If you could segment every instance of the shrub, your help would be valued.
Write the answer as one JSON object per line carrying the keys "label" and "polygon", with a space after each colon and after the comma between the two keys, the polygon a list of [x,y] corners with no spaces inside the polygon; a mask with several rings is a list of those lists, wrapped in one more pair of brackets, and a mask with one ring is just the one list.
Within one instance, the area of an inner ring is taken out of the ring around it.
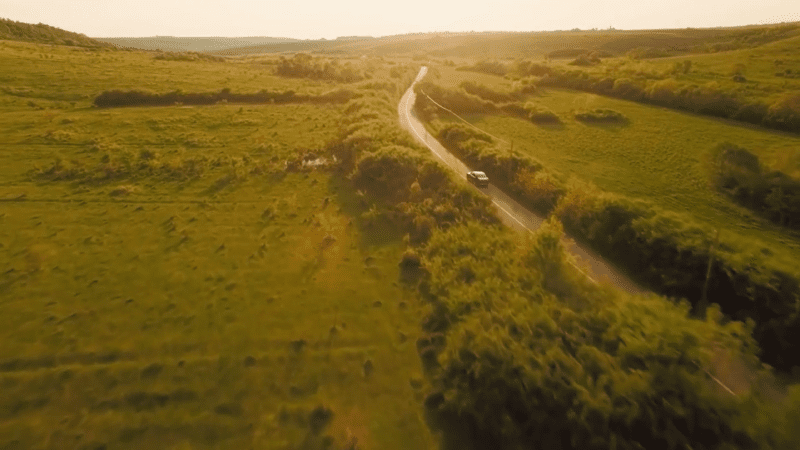
{"label": "shrub", "polygon": [[542,106],[532,103],[528,103],[524,106],[527,113],[527,118],[532,122],[539,124],[553,124],[560,123],[560,118],[552,111]]}
{"label": "shrub", "polygon": [[769,107],[764,120],[766,124],[777,128],[789,131],[800,131],[800,94],[794,93],[786,93],[771,105]]}
{"label": "shrub", "polygon": [[394,145],[389,147],[382,147],[377,152],[364,154],[359,160],[352,178],[355,186],[392,203],[408,200],[411,185],[417,178],[417,167],[421,165],[419,158],[415,157],[409,149]]}
{"label": "shrub", "polygon": [[682,86],[673,78],[666,79],[653,82],[646,90],[647,95],[650,101],[661,105],[674,107],[678,106],[678,92]]}
{"label": "shrub", "polygon": [[671,56],[671,54],[665,50],[656,48],[648,47],[640,47],[628,51],[626,55],[631,58],[636,60],[641,59],[646,59],[659,58]]}
{"label": "shrub", "polygon": [[418,83],[415,88],[418,94],[417,100],[418,106],[425,113],[427,107],[436,112],[438,108],[434,105],[428,105],[428,96],[437,103],[459,114],[494,112],[499,109],[493,102],[485,100],[475,95],[470,94],[463,91],[453,91],[429,82]]}
{"label": "shrub", "polygon": [[456,69],[462,71],[471,71],[484,73],[501,76],[505,76],[509,69],[502,63],[497,61],[480,61],[471,66],[463,66]]}
{"label": "shrub", "polygon": [[753,420],[760,420],[764,404],[757,397],[731,398],[718,395],[701,367],[709,365],[712,348],[721,345],[752,360],[752,340],[742,323],[720,324],[712,308],[705,322],[690,319],[688,305],[675,305],[659,297],[634,297],[582,283],[568,263],[558,224],[551,220],[520,249],[509,232],[493,231],[469,224],[436,233],[422,251],[422,264],[429,273],[419,289],[433,302],[423,328],[430,332],[417,342],[432,382],[424,404],[433,428],[443,433],[445,442],[457,442],[459,448],[475,449],[484,448],[663,448],[701,445],[705,448],[759,448],[784,437],[771,425],[752,426]]}
{"label": "shrub", "polygon": [[512,102],[516,99],[513,95],[495,91],[484,85],[470,81],[465,81],[460,84],[461,89],[468,93],[479,97],[486,100],[498,103],[508,102]]}
{"label": "shrub", "polygon": [[256,93],[242,94],[232,93],[229,89],[225,88],[217,93],[186,93],[179,91],[159,94],[151,92],[138,90],[126,91],[117,90],[105,91],[96,97],[94,101],[95,106],[102,107],[151,106],[172,106],[177,104],[194,105],[209,105],[232,102],[255,104],[290,103],[346,103],[352,99],[359,97],[362,94],[346,89],[339,89],[316,96],[310,95],[299,95],[291,90],[280,92],[263,90]]}
{"label": "shrub", "polygon": [[514,63],[513,70],[519,77],[542,76],[550,74],[554,71],[549,66],[532,62],[527,60],[521,60]]}
{"label": "shrub", "polygon": [[549,52],[546,56],[549,58],[566,58],[583,56],[588,54],[590,50],[575,48],[566,49],[556,50]]}
{"label": "shrub", "polygon": [[580,66],[593,66],[598,64],[601,62],[599,57],[594,56],[584,55],[580,55],[576,59],[569,63],[569,65]]}
{"label": "shrub", "polygon": [[592,111],[580,112],[575,114],[576,120],[589,123],[627,123],[627,118],[622,114],[616,111],[608,109],[596,109]]}
{"label": "shrub", "polygon": [[364,71],[348,62],[341,66],[336,59],[330,60],[314,57],[305,53],[298,53],[289,58],[281,56],[276,66],[276,74],[280,76],[298,78],[306,78],[336,82],[350,83],[365,80]]}
{"label": "shrub", "polygon": [[[571,233],[628,270],[644,284],[665,295],[697,301],[701,297],[709,256],[711,230],[703,229],[679,215],[664,212],[642,201],[633,201],[601,192],[585,184],[573,183],[560,199],[554,213]],[[746,256],[730,250],[739,246],[728,243],[719,247],[729,249],[718,251],[712,268],[709,301],[720,305],[723,312],[739,320],[751,319],[755,321],[754,335],[762,348],[764,360],[773,366],[785,369],[798,364],[797,339],[800,335],[800,318],[794,313],[800,304],[800,279],[775,268],[764,257],[748,252]]]}
{"label": "shrub", "polygon": [[561,197],[565,194],[566,190],[560,181],[547,172],[541,171],[532,171],[524,167],[517,173],[514,183],[527,199],[529,199],[537,211],[549,212],[553,210]]}
{"label": "shrub", "polygon": [[757,156],[747,150],[730,143],[724,143],[717,146],[712,152],[714,167],[712,174],[713,181],[719,190],[726,193],[739,203],[764,215],[771,220],[795,228],[800,227],[800,180],[796,180],[778,171],[764,172]]}

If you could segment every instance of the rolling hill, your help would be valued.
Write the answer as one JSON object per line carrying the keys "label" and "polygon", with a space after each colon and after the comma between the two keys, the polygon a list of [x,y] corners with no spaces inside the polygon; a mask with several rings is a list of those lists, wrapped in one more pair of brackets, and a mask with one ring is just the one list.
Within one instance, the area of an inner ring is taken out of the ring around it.
{"label": "rolling hill", "polygon": [[80,34],[43,24],[29,24],[0,18],[0,40],[10,40],[48,44],[87,47],[104,47],[109,45],[81,34]]}
{"label": "rolling hill", "polygon": [[800,34],[800,24],[788,24],[724,28],[653,30],[584,30],[529,32],[455,32],[417,33],[360,40],[308,41],[273,43],[220,50],[219,54],[236,55],[298,51],[309,51],[325,53],[363,53],[381,56],[396,54],[417,54],[426,53],[433,57],[454,58],[542,58],[552,53],[573,50],[600,51],[620,56],[634,49],[656,49],[667,55],[681,55],[695,53],[704,53],[752,47],[780,40]]}
{"label": "rolling hill", "polygon": [[257,37],[189,37],[157,36],[153,37],[119,38],[96,38],[99,41],[123,47],[147,50],[184,51],[203,52],[218,51],[231,48],[246,47],[262,45],[275,45],[298,42],[302,41],[289,38]]}

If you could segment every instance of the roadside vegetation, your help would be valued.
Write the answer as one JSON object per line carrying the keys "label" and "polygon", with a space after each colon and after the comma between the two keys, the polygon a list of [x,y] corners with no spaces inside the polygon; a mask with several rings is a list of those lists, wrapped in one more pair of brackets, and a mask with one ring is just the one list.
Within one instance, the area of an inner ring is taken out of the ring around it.
{"label": "roadside vegetation", "polygon": [[687,303],[677,305],[657,296],[640,297],[627,295],[608,287],[597,288],[567,263],[569,257],[560,243],[562,230],[557,220],[552,219],[532,237],[521,242],[509,233],[470,224],[436,234],[422,251],[422,262],[429,273],[419,287],[432,306],[424,327],[429,334],[416,341],[433,386],[425,401],[429,420],[443,435],[442,449],[523,448],[538,446],[546,448],[631,448],[663,449],[687,446],[709,448],[791,448],[799,442],[795,431],[781,427],[799,413],[800,390],[793,388],[788,401],[768,402],[768,390],[755,389],[733,396],[711,382],[703,368],[713,360],[713,349],[720,345],[752,361],[754,345],[744,324],[731,321],[723,326],[718,308],[710,308],[704,320],[691,319]]}
{"label": "roadside vegetation", "polygon": [[[671,132],[654,133],[643,108],[628,107],[623,117],[624,102],[615,101],[613,107],[587,108],[584,102],[566,101],[568,94],[532,96],[534,103],[558,109],[565,122],[555,127],[543,127],[510,113],[509,104],[497,104],[428,82],[419,85],[418,111],[439,141],[470,165],[485,171],[492,182],[540,212],[557,216],[568,230],[629,271],[635,278],[664,295],[687,299],[698,309],[702,309],[701,298],[714,240],[714,229],[725,230],[714,251],[707,302],[718,303],[725,314],[740,320],[752,318],[764,361],[787,372],[800,363],[795,349],[800,326],[795,313],[798,303],[797,245],[789,232],[776,231],[759,219],[732,208],[730,200],[719,198],[713,183],[717,173],[690,147],[681,150],[681,143],[660,144],[660,137]],[[466,114],[481,129],[517,143],[514,148],[464,124],[431,102],[429,97],[446,108]],[[729,138],[730,125],[712,133],[696,118],[686,117],[687,126],[705,130],[704,140]],[[781,208],[785,225],[789,210],[785,195],[772,200]],[[753,142],[764,143],[763,132],[740,130]],[[697,135],[687,135],[689,146],[698,144]],[[783,148],[785,137],[774,136],[775,145]],[[759,224],[761,232],[749,225],[735,226],[743,221]],[[664,112],[654,112],[653,121],[662,121]],[[680,199],[693,202],[697,207],[682,206]],[[579,125],[587,119],[599,127]],[[642,165],[630,165],[632,159],[642,160]],[[712,155],[714,147],[710,144],[705,154]],[[628,129],[642,126],[642,134]],[[629,124],[627,117],[635,118],[636,124]],[[607,118],[614,118],[615,123],[606,124]],[[652,147],[641,147],[652,140]],[[618,135],[630,135],[622,141]],[[569,123],[567,114],[575,115]],[[601,184],[600,190],[590,184]],[[662,159],[671,151],[672,157]],[[787,248],[786,241],[795,243]]]}

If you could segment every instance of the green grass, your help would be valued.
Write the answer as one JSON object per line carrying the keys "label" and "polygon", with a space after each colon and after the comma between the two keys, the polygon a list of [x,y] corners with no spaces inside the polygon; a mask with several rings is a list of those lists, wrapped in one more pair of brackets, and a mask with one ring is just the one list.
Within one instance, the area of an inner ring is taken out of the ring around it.
{"label": "green grass", "polygon": [[[800,173],[800,138],[782,133],[765,131],[728,122],[590,94],[549,89],[540,95],[528,98],[534,103],[550,109],[560,117],[562,124],[552,126],[540,126],[521,119],[504,116],[470,116],[469,121],[487,132],[513,142],[515,151],[526,153],[541,161],[545,167],[568,177],[572,176],[594,183],[602,190],[649,200],[659,206],[688,216],[702,224],[721,229],[722,233],[741,237],[747,242],[765,246],[784,259],[783,264],[793,271],[800,254],[800,239],[754,215],[714,190],[710,182],[707,155],[719,142],[730,141],[754,151],[768,166],[796,176]],[[573,118],[576,111],[610,109],[622,113],[630,122],[625,124],[584,124]],[[509,80],[465,72],[465,79],[476,80],[487,77],[496,79],[492,87],[498,90],[509,87]],[[441,83],[457,84],[443,69]],[[457,120],[445,113],[444,120]]]}
{"label": "green grass", "polygon": [[5,95],[0,108],[27,106],[29,101],[45,106],[72,107],[71,102],[76,102],[76,107],[88,107],[95,96],[103,91],[113,89],[141,89],[163,92],[179,89],[185,92],[216,92],[226,87],[235,92],[256,92],[262,89],[285,91],[291,89],[299,93],[317,93],[325,88],[322,83],[299,79],[287,79],[273,76],[271,67],[260,64],[233,63],[200,61],[169,61],[154,59],[155,54],[141,51],[122,51],[106,49],[88,49],[8,41],[0,41],[0,63],[4,67],[0,80]]}
{"label": "green grass", "polygon": [[[16,92],[0,94],[0,377],[0,448],[281,448],[300,445],[308,435],[311,409],[323,404],[335,412],[327,431],[342,446],[348,428],[365,448],[425,448],[432,440],[421,418],[421,397],[409,381],[422,375],[414,343],[422,314],[417,294],[401,287],[397,263],[405,248],[400,235],[365,225],[358,217],[366,208],[347,182],[329,171],[285,172],[283,162],[306,152],[321,151],[337,134],[342,107],[299,105],[234,105],[107,109],[89,108],[92,97],[105,89],[144,87],[161,93],[179,88],[188,91],[284,89],[329,89],[330,85],[276,78],[247,63],[153,61],[149,54],[133,52],[87,52],[15,42],[1,42],[2,84]],[[192,158],[202,162],[200,176],[181,177],[137,168],[145,160],[173,168]],[[58,160],[83,168],[90,176],[54,181],[42,176]],[[103,168],[116,164],[116,177],[105,179]],[[373,374],[364,376],[365,361],[372,361]],[[298,340],[306,342],[300,352],[292,348]],[[134,168],[121,170],[127,160]]]}
{"label": "green grass", "polygon": [[[672,78],[679,83],[703,85],[713,82],[721,90],[749,100],[758,100],[770,104],[780,97],[783,93],[800,90],[800,58],[797,53],[800,48],[800,36],[795,36],[755,47],[722,52],[640,60],[634,60],[624,57],[604,59],[600,64],[589,68],[582,69],[594,75],[651,79],[661,79]],[[690,70],[686,73],[676,67],[685,61],[691,61]],[[576,66],[566,66],[568,59],[553,64],[575,71]],[[734,81],[732,76],[738,72],[746,78],[745,82]],[[789,75],[783,75],[788,69]]]}

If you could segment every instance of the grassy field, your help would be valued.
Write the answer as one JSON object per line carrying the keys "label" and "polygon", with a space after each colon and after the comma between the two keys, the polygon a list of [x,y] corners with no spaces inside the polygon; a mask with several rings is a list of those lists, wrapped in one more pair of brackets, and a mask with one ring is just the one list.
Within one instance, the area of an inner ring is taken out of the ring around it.
{"label": "grassy field", "polygon": [[92,99],[103,90],[145,88],[159,93],[173,90],[254,92],[263,89],[327,90],[334,86],[309,80],[276,78],[250,62],[160,61],[143,52],[97,51],[0,41],[3,92],[0,96],[0,369],[0,448],[313,448],[321,444],[314,430],[327,421],[327,407],[334,413],[325,431],[343,448],[349,432],[365,448],[426,448],[432,438],[419,417],[422,374],[414,343],[422,314],[416,295],[398,285],[400,256],[405,248],[400,235],[364,226],[358,217],[366,205],[342,178],[325,170],[286,171],[284,161],[321,149],[336,136],[341,106],[267,105],[101,109],[89,107]]}
{"label": "grassy field", "polygon": [[[692,54],[660,58],[642,59],[633,59],[625,57],[603,58],[599,64],[583,68],[568,64],[574,59],[568,58],[553,61],[553,66],[559,66],[569,70],[581,69],[591,74],[603,76],[627,77],[652,81],[670,79],[677,83],[701,85],[713,83],[715,88],[751,100],[761,100],[768,104],[773,102],[785,93],[800,90],[800,58],[797,53],[800,48],[800,36],[792,36],[752,48],[747,48],[703,54]],[[737,74],[743,77],[738,81],[733,78]]]}
{"label": "grassy field", "polygon": [[[715,191],[711,183],[707,156],[719,142],[729,141],[750,149],[768,166],[794,176],[800,175],[800,139],[792,135],[739,125],[731,122],[585,93],[554,89],[547,89],[527,100],[553,111],[562,121],[556,125],[537,125],[523,119],[497,115],[475,115],[466,117],[471,123],[490,133],[514,144],[514,150],[534,156],[548,168],[567,177],[573,176],[593,183],[603,190],[649,200],[663,208],[691,216],[699,222],[766,247],[777,254],[785,254],[785,267],[792,268],[800,256],[800,239],[756,216]],[[438,67],[439,77],[435,82],[453,89],[465,80],[487,85],[499,91],[512,91],[513,82],[495,76]],[[574,117],[575,112],[599,108],[619,111],[630,120],[626,124],[595,125],[579,122]],[[445,113],[443,120],[458,120]]]}
{"label": "grassy field", "polygon": [[273,76],[271,68],[256,62],[238,64],[222,62],[217,63],[202,61],[170,61],[155,58],[156,54],[138,51],[122,51],[110,49],[91,49],[9,41],[0,41],[0,61],[5,69],[0,75],[4,96],[0,107],[49,107],[68,108],[89,106],[95,96],[105,90],[114,89],[140,89],[161,92],[180,90],[187,92],[216,92],[226,87],[235,92],[256,92],[262,89],[277,90],[281,91],[291,89],[299,93],[316,93],[332,87],[319,82],[308,80],[282,78]]}

